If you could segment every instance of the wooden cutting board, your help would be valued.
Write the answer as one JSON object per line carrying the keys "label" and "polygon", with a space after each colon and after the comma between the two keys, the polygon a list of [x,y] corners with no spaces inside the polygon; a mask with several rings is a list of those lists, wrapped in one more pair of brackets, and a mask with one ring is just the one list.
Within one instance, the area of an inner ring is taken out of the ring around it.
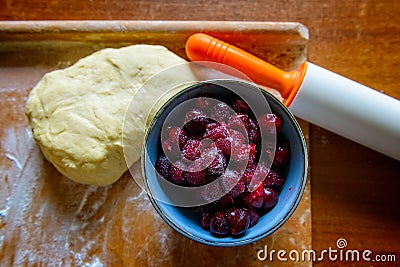
{"label": "wooden cutting board", "polygon": [[[0,101],[1,113],[0,204],[0,266],[18,265],[37,266],[186,266],[264,266],[280,266],[286,264],[275,259],[262,262],[257,257],[257,252],[267,246],[269,250],[293,250],[311,249],[311,212],[310,185],[308,181],[302,200],[292,217],[274,234],[253,244],[232,248],[218,248],[202,245],[187,239],[173,231],[156,213],[144,192],[137,186],[128,172],[115,184],[103,187],[77,184],[64,177],[43,157],[33,138],[24,113],[25,103],[30,91],[46,72],[71,65],[80,58],[105,47],[119,47],[139,43],[163,45],[185,59],[184,45],[188,36],[196,32],[206,32],[247,50],[285,70],[295,69],[306,58],[307,28],[297,23],[242,22],[138,21],[60,21],[49,22],[0,22]],[[308,143],[308,124],[301,121],[302,129]],[[296,262],[296,266],[310,266],[311,262]]]}

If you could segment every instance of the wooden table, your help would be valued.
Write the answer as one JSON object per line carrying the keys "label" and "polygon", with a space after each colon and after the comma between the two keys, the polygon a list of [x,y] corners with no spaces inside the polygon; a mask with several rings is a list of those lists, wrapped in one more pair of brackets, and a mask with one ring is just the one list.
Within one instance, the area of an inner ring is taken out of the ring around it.
{"label": "wooden table", "polygon": [[[97,1],[43,1],[1,0],[0,5],[0,20],[67,20],[71,19],[100,20],[118,19],[131,20],[247,20],[270,21],[297,21],[307,26],[311,35],[308,49],[310,61],[328,69],[339,73],[400,100],[399,70],[400,66],[400,5],[397,0],[345,1],[230,1],[223,0],[201,1],[173,0],[166,3],[162,1],[101,0]],[[310,156],[312,191],[312,232],[313,248],[318,251],[336,246],[337,239],[346,238],[349,248],[364,250],[368,249],[380,254],[395,254],[400,265],[400,196],[400,162],[389,158],[320,128],[316,126],[310,125]],[[400,144],[392,144],[400,148]]]}

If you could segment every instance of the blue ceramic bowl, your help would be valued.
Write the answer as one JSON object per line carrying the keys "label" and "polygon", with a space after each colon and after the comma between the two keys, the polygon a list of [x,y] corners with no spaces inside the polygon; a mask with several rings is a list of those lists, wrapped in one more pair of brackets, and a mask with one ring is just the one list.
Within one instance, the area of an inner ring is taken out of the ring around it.
{"label": "blue ceramic bowl", "polygon": [[[202,82],[189,87],[178,93],[166,102],[157,113],[150,124],[145,137],[142,159],[142,167],[147,193],[154,207],[167,224],[186,237],[203,244],[225,247],[243,245],[257,241],[271,234],[284,224],[287,219],[291,216],[300,201],[306,182],[308,162],[305,140],[299,126],[294,117],[282,103],[270,94],[251,84],[232,80],[219,80],[216,85],[209,82]],[[163,194],[156,180],[156,172],[154,168],[154,164],[160,152],[161,142],[160,137],[163,123],[167,116],[176,106],[185,101],[206,93],[221,99],[228,99],[232,96],[232,92],[223,86],[240,90],[257,90],[267,101],[271,110],[283,119],[283,134],[290,144],[291,158],[284,171],[285,177],[285,182],[279,196],[279,200],[276,206],[260,218],[258,223],[253,227],[247,230],[244,235],[237,237],[217,237],[201,227],[199,216],[193,212],[193,208],[177,207],[154,198],[154,192]]]}

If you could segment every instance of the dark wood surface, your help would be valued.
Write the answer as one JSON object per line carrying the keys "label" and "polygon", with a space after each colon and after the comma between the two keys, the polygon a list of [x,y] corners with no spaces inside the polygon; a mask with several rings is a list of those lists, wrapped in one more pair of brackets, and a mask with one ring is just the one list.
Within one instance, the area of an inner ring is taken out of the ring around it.
{"label": "dark wood surface", "polygon": [[[178,0],[168,1],[96,0],[92,1],[0,0],[0,20],[120,20],[242,20],[265,21],[295,21],[303,23],[310,30],[309,61],[334,71],[391,96],[400,99],[400,11],[400,3],[396,0],[298,1],[192,1]],[[364,250],[369,249],[376,253],[395,254],[400,265],[400,162],[396,161],[315,126],[310,125],[310,159],[312,183],[312,231],[313,249],[318,250],[336,248],[336,239],[345,238],[348,243],[348,248]],[[374,262],[367,265],[379,266],[383,264]],[[400,148],[400,144],[392,144]]]}

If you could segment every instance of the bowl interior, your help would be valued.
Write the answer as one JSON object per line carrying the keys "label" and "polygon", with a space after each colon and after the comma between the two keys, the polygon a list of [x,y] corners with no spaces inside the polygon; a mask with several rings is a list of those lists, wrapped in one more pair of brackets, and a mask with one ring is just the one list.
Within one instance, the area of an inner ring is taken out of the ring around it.
{"label": "bowl interior", "polygon": [[[149,127],[146,136],[144,144],[144,153],[142,160],[146,189],[153,205],[162,218],[173,228],[185,236],[201,243],[216,246],[232,246],[250,243],[269,235],[279,228],[290,216],[298,205],[305,186],[307,170],[307,154],[305,141],[299,126],[292,114],[274,97],[270,94],[257,88],[253,85],[247,83],[236,81],[223,80],[215,83],[203,82],[189,87],[177,94],[163,105],[154,118]],[[279,196],[279,200],[276,206],[266,214],[260,217],[259,222],[253,227],[247,230],[245,235],[238,237],[215,237],[208,231],[201,227],[199,216],[190,208],[177,207],[160,201],[156,199],[151,194],[156,190],[160,191],[155,178],[156,174],[153,166],[160,152],[161,142],[160,138],[162,126],[166,117],[176,106],[185,101],[206,93],[220,100],[224,100],[230,99],[234,96],[233,92],[223,86],[236,90],[260,90],[268,102],[271,110],[282,118],[283,122],[283,126],[282,133],[290,143],[291,157],[290,162],[283,171],[285,182]]]}

